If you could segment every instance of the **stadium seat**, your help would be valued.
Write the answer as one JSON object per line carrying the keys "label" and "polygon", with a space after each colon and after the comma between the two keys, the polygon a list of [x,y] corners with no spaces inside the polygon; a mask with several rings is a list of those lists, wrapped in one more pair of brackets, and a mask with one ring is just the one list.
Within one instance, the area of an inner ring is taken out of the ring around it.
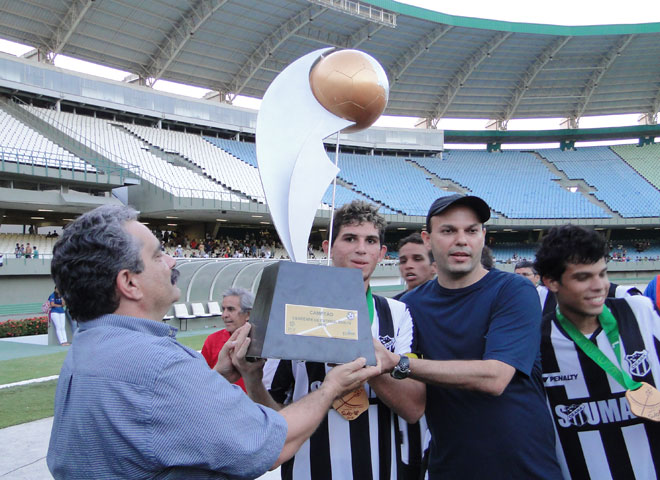
{"label": "stadium seat", "polygon": [[212,301],[214,302],[208,302],[208,310],[210,315],[213,316],[221,316],[222,314],[221,308],[218,302]]}
{"label": "stadium seat", "polygon": [[210,313],[206,313],[202,304],[203,303],[192,303],[191,306],[192,311],[192,315],[199,318],[212,316],[212,314]]}
{"label": "stadium seat", "polygon": [[[180,330],[184,331],[187,330],[187,320],[190,319],[195,318],[195,315],[191,315],[188,311],[186,304],[174,304],[174,314],[177,319],[179,319],[180,325]],[[186,328],[184,330],[183,325],[184,320]]]}

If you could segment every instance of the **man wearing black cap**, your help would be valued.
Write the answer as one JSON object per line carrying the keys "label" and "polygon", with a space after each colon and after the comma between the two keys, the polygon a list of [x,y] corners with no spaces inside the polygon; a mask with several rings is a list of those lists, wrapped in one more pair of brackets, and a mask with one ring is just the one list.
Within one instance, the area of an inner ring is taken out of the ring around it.
{"label": "man wearing black cap", "polygon": [[401,298],[408,304],[416,322],[418,345],[424,359],[410,359],[408,376],[427,383],[427,419],[432,438],[428,478],[551,479],[562,478],[555,454],[555,438],[543,391],[539,351],[541,314],[538,296],[532,284],[520,276],[493,269],[487,270],[480,264],[485,235],[484,223],[490,218],[490,208],[481,198],[456,194],[438,199],[431,205],[427,218],[427,231],[422,233],[426,246],[431,249],[437,264],[437,281],[428,282]]}

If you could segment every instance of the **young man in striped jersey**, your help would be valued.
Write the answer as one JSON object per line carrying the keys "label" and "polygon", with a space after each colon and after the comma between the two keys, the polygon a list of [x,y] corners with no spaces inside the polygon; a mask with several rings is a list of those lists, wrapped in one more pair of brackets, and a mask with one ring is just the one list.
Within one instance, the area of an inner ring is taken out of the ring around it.
{"label": "young man in striped jersey", "polygon": [[[371,294],[370,277],[386,252],[384,244],[385,221],[374,206],[365,202],[355,201],[337,210],[334,217],[334,231],[332,236],[331,255],[334,266],[361,269],[369,308],[372,313],[372,334],[385,348],[377,348],[377,355],[386,361],[382,366],[382,374],[372,379],[347,402],[362,404],[364,411],[354,418],[342,412],[341,405],[329,411],[326,419],[291,461],[282,466],[282,478],[297,480],[383,480],[411,478],[399,473],[408,454],[406,432],[399,428],[398,416],[414,424],[423,414],[425,402],[425,385],[407,378],[395,379],[390,374],[396,366],[398,377],[406,377],[407,355],[413,352],[413,327],[411,317],[404,303]],[[269,360],[266,366],[265,382],[272,398],[264,398],[248,373],[245,380],[249,395],[256,400],[273,407],[297,400],[318,388],[330,368],[327,364],[297,361]],[[328,241],[323,244],[324,251],[328,252]],[[394,356],[384,355],[388,349]]]}
{"label": "young man in striped jersey", "polygon": [[[530,261],[524,260],[517,263],[514,269],[515,274],[523,276],[532,282],[535,286],[538,293],[543,313],[543,316],[554,311],[556,307],[557,303],[555,296],[545,285],[539,284],[540,276],[536,271],[534,267],[534,263]],[[628,285],[618,285],[611,282],[607,296],[614,298],[620,298],[642,294],[636,287]]]}
{"label": "young man in striped jersey", "polygon": [[558,439],[558,456],[565,478],[582,479],[656,479],[660,470],[660,424],[635,415],[630,408],[642,415],[636,408],[635,392],[645,391],[640,381],[655,387],[660,381],[660,364],[657,350],[660,345],[660,319],[648,298],[641,296],[630,296],[623,298],[608,298],[609,284],[605,259],[607,242],[596,232],[572,224],[550,229],[537,253],[535,265],[544,283],[557,299],[557,309],[545,316],[542,325],[542,358],[544,383]]}

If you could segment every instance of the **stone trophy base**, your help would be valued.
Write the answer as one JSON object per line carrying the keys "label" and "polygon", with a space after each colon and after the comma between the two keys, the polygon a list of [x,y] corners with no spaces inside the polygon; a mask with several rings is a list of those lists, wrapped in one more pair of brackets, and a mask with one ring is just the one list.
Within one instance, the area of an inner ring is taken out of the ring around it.
{"label": "stone trophy base", "polygon": [[286,261],[281,261],[264,269],[250,317],[252,328],[250,333],[251,343],[247,353],[248,357],[272,358],[333,363],[347,363],[359,357],[365,357],[368,365],[376,365],[370,323],[361,271],[354,269],[305,264]]}

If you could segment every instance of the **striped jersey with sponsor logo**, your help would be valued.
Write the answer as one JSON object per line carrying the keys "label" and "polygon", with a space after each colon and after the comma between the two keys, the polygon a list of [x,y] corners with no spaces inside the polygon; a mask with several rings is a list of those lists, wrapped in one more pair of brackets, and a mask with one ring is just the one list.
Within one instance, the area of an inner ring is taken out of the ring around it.
{"label": "striped jersey with sponsor logo", "polygon": [[[404,440],[400,432],[398,418],[376,395],[369,385],[365,384],[369,399],[369,409],[352,421],[348,421],[331,408],[326,418],[311,437],[302,446],[293,458],[281,467],[283,480],[384,480],[397,479],[397,465],[403,449],[399,446]],[[264,383],[276,401],[285,404],[292,402],[319,388],[330,368],[324,363],[269,359],[264,370]],[[376,306],[372,328],[372,335],[391,351],[400,354],[412,353],[414,344],[412,320],[405,304],[391,299],[376,300]],[[388,303],[392,322],[383,322],[382,300]]]}
{"label": "striped jersey with sponsor logo", "polygon": [[[632,414],[625,395],[625,389],[582,351],[560,326],[554,312],[543,317],[541,350],[544,384],[557,436],[557,455],[565,478],[601,480],[614,479],[656,479],[660,473],[660,423],[641,419]],[[634,296],[620,299],[608,298],[606,302],[617,321],[619,328],[623,369],[636,381],[643,381],[655,386],[660,385],[660,364],[658,354],[660,347],[660,319],[648,298]],[[620,365],[604,330],[600,328],[588,337],[616,365]]]}

